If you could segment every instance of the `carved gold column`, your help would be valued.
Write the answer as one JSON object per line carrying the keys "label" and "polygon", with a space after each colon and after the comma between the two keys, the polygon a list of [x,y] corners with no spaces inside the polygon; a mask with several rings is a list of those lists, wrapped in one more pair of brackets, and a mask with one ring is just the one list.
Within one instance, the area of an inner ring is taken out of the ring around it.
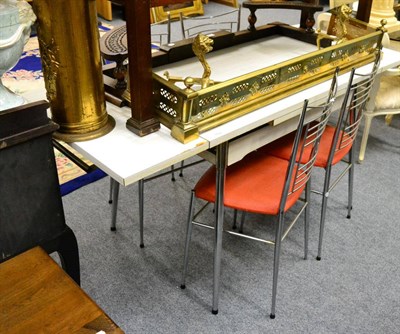
{"label": "carved gold column", "polygon": [[400,23],[395,16],[395,13],[393,9],[394,5],[394,0],[373,0],[370,15],[369,24],[377,27],[381,26],[380,20],[386,19],[388,24],[384,25],[388,32],[392,32],[400,30]]}
{"label": "carved gold column", "polygon": [[106,111],[101,59],[100,54],[98,25],[95,0],[76,0],[72,1],[58,0],[41,0],[33,2],[33,7],[38,19],[38,36],[47,96],[50,103],[51,117],[61,127],[54,136],[68,142],[92,139],[103,135],[111,131],[115,123]]}

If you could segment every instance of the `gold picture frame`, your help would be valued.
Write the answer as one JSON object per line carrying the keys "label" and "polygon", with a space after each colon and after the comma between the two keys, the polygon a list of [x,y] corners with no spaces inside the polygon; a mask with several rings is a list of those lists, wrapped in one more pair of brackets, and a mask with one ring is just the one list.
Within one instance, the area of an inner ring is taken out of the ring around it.
{"label": "gold picture frame", "polygon": [[165,20],[168,18],[168,12],[171,19],[179,19],[181,12],[184,16],[197,15],[203,15],[204,11],[203,4],[201,0],[195,0],[193,1],[189,1],[181,3],[168,5],[164,6],[159,6],[151,8],[151,22],[153,23]]}

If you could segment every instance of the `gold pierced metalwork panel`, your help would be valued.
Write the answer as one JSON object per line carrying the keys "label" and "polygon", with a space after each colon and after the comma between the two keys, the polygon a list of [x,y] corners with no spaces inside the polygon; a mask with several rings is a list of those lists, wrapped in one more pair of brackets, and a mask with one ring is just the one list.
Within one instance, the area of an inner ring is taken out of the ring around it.
{"label": "gold pierced metalwork panel", "polygon": [[160,93],[164,98],[165,99],[169,100],[172,103],[176,104],[178,100],[177,96],[170,92],[165,89],[162,89],[161,88]]}
{"label": "gold pierced metalwork panel", "polygon": [[382,32],[378,31],[370,34],[310,53],[239,77],[222,82],[215,82],[209,86],[196,89],[192,87],[180,88],[172,81],[153,73],[154,87],[155,107],[162,123],[171,128],[172,135],[181,142],[187,142],[195,138],[202,132],[222,124],[237,117],[304,89],[331,78],[333,71],[339,66],[343,73],[353,67],[360,67],[372,61],[375,57],[376,50],[381,46]]}
{"label": "gold pierced metalwork panel", "polygon": [[217,94],[213,94],[211,95],[206,97],[199,100],[199,106],[202,107],[206,107],[213,103],[217,100],[218,96]]}

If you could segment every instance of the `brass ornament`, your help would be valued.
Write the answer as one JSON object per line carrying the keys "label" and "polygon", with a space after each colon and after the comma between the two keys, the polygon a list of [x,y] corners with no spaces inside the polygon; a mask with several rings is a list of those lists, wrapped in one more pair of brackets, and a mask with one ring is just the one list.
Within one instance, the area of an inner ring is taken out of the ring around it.
{"label": "brass ornament", "polygon": [[184,82],[187,92],[191,92],[195,91],[191,88],[195,85],[200,85],[202,89],[218,83],[210,79],[211,73],[211,68],[208,63],[205,56],[208,53],[213,50],[213,39],[206,35],[199,33],[194,39],[192,46],[193,53],[194,53],[200,62],[204,69],[203,74],[201,78],[191,77],[190,76],[185,78],[181,77],[171,76],[167,70],[164,75],[168,81],[175,83],[180,82]]}
{"label": "brass ornament", "polygon": [[339,7],[334,9],[333,12],[334,25],[332,29],[333,35],[321,32],[319,28],[317,31],[317,46],[319,50],[321,47],[319,42],[323,39],[328,39],[334,41],[338,44],[342,43],[347,40],[348,40],[347,36],[348,32],[346,26],[350,18],[350,14],[352,13],[352,9],[345,4],[344,4]]}

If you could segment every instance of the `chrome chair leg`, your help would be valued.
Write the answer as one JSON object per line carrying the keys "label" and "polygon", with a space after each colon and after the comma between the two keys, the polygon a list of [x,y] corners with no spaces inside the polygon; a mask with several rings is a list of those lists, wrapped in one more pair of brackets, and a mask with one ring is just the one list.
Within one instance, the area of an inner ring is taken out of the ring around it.
{"label": "chrome chair leg", "polygon": [[182,276],[181,283],[181,289],[185,289],[186,285],[185,286],[185,281],[188,267],[189,251],[189,247],[191,239],[192,229],[192,223],[194,212],[194,201],[195,197],[194,190],[192,190],[191,195],[189,210],[188,220],[187,221],[187,229],[185,246],[184,255],[184,259]]}
{"label": "chrome chair leg", "polygon": [[328,166],[325,170],[325,176],[323,189],[322,194],[321,214],[320,219],[320,227],[319,236],[318,251],[316,259],[319,261],[321,260],[322,245],[323,239],[325,221],[327,205],[329,194],[330,179],[331,167]]}
{"label": "chrome chair leg", "polygon": [[278,274],[279,268],[280,252],[282,235],[284,215],[285,214],[281,213],[279,214],[278,223],[276,229],[275,241],[274,254],[273,277],[272,296],[272,300],[270,318],[273,319],[275,318],[276,298],[277,292]]}
{"label": "chrome chair leg", "polygon": [[353,198],[354,170],[354,165],[355,153],[353,149],[354,148],[352,148],[349,153],[349,158],[350,166],[351,166],[349,170],[348,189],[348,211],[347,218],[350,219],[351,217],[352,204]]}
{"label": "chrome chair leg", "polygon": [[243,233],[243,226],[245,221],[246,213],[245,211],[242,211],[241,219],[239,229],[239,233]]}
{"label": "chrome chair leg", "polygon": [[119,190],[119,186],[120,186],[118,182],[111,178],[110,179],[110,184],[111,196],[112,211],[111,209],[112,214],[111,221],[111,228],[110,226],[111,231],[116,231],[116,226],[117,212],[118,204]]}
{"label": "chrome chair leg", "polygon": [[309,205],[310,201],[311,185],[311,180],[310,178],[306,185],[305,192],[305,198],[306,204],[304,216],[304,259],[307,260],[308,256],[308,249],[309,229],[309,222],[310,210]]}
{"label": "chrome chair leg", "polygon": [[144,179],[140,179],[138,183],[139,189],[139,216],[140,234],[140,248],[143,248],[144,246]]}
{"label": "chrome chair leg", "polygon": [[226,142],[217,146],[216,159],[216,177],[215,216],[214,256],[213,273],[213,291],[212,314],[218,314],[219,291],[220,281],[221,264],[222,252],[222,239],[224,216],[224,191],[225,187],[226,171],[228,152],[228,142]]}
{"label": "chrome chair leg", "polygon": [[238,210],[236,209],[234,209],[234,213],[233,222],[232,228],[234,231],[237,227],[237,220]]}
{"label": "chrome chair leg", "polygon": [[173,165],[169,168],[171,168],[171,181],[174,181],[172,182],[176,181],[174,170],[174,165]]}

